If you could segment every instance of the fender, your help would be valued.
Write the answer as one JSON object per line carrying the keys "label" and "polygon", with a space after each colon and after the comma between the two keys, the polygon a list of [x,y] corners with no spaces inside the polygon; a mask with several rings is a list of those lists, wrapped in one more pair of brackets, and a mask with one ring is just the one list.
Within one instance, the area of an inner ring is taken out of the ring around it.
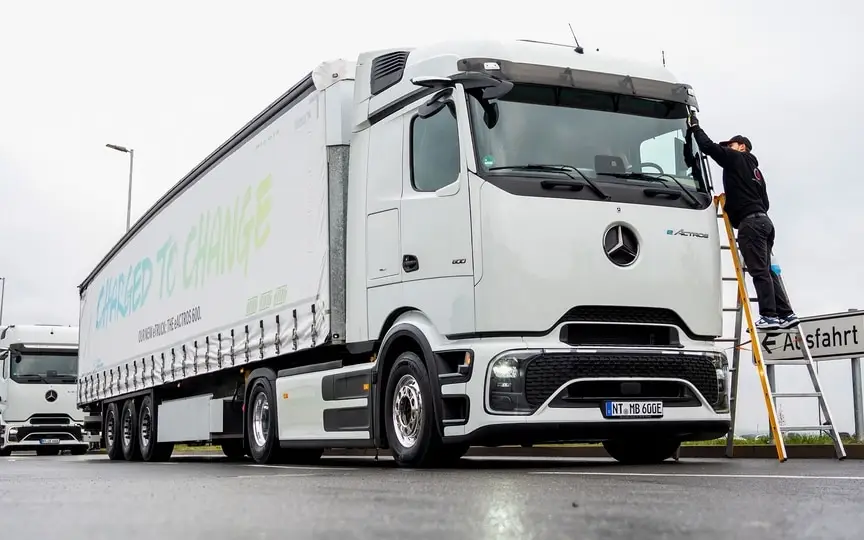
{"label": "fender", "polygon": [[[418,328],[411,324],[405,323],[400,323],[391,328],[385,341],[379,349],[378,359],[387,358],[390,347],[394,341],[400,337],[410,337],[420,346],[422,359],[429,375],[433,404],[433,410],[435,418],[434,424],[439,434],[443,438],[443,427],[440,419],[444,417],[443,412],[443,404],[440,387],[437,383],[439,376],[436,363],[432,361],[434,354],[426,337]],[[373,440],[376,446],[381,448],[384,440],[383,427],[379,421],[383,407],[383,388],[379,390],[379,386],[386,386],[386,381],[379,380],[380,361],[377,361],[372,369],[373,408]]]}

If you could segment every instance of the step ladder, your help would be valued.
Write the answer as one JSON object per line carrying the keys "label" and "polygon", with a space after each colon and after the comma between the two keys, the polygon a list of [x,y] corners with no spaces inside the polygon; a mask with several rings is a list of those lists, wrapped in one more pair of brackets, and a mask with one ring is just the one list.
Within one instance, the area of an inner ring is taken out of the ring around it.
{"label": "step ladder", "polygon": [[[825,432],[832,438],[837,458],[843,460],[847,455],[825,398],[822,386],[801,324],[793,329],[762,332],[761,334],[769,336],[793,334],[802,352],[802,359],[768,360],[763,359],[760,336],[755,329],[751,305],[757,299],[749,296],[744,274],[745,270],[735,234],[724,208],[725,194],[713,198],[719,212],[718,217],[723,219],[729,243],[720,247],[730,251],[735,271],[735,277],[723,277],[723,282],[737,281],[736,308],[723,308],[723,312],[735,312],[735,334],[733,338],[723,338],[715,341],[732,343],[733,348],[731,372],[732,376],[730,398],[731,421],[726,444],[726,456],[731,458],[733,454],[741,350],[744,345],[750,344],[754,364],[757,370],[762,388],[768,415],[771,437],[776,447],[779,461],[786,462],[787,456],[784,438],[781,432],[814,431]],[[819,426],[779,426],[776,403],[777,398],[797,398],[802,397],[817,398],[827,424]],[[789,365],[806,366],[813,386],[813,392],[775,392],[772,367],[777,365]],[[746,320],[750,341],[742,343],[742,328]]]}

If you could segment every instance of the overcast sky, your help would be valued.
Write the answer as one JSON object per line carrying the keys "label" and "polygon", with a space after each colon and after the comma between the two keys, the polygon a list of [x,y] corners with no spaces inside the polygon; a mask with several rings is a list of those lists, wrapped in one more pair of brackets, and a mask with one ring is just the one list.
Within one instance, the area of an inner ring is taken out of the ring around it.
{"label": "overcast sky", "polygon": [[[528,14],[523,3],[470,3],[441,0],[428,4],[369,0],[359,3],[305,2],[301,11],[289,9],[289,1],[228,3],[177,0],[128,3],[101,1],[4,2],[0,26],[0,276],[7,277],[4,322],[78,324],[77,286],[125,230],[128,156],[104,147],[109,142],[135,148],[132,220],[136,220],[166,190],[235,131],[322,60],[355,57],[360,50],[426,43],[447,38],[523,38],[570,43],[569,21],[584,48],[660,63],[664,49],[669,69],[695,87],[701,107],[700,122],[715,141],[740,132],[750,137],[769,184],[779,255],[793,303],[801,316],[864,307],[860,241],[864,226],[859,210],[864,193],[861,173],[853,158],[862,154],[864,39],[854,21],[864,20],[864,6],[851,0],[805,4],[799,1],[717,2],[671,1],[561,2],[531,1]],[[845,361],[821,367],[841,429],[852,431],[849,363]],[[766,429],[765,412],[750,361],[743,365],[742,430]],[[813,423],[816,419],[814,404],[783,407],[788,421]],[[801,384],[794,376],[778,378],[785,390]]]}

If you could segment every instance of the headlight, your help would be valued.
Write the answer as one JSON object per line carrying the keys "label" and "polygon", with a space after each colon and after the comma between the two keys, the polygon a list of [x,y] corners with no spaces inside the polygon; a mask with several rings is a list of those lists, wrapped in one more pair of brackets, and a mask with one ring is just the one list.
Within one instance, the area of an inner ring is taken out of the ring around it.
{"label": "headlight", "polygon": [[511,356],[505,356],[495,361],[492,366],[492,373],[494,378],[499,379],[515,379],[519,374],[519,360]]}
{"label": "headlight", "polygon": [[728,359],[724,353],[719,352],[710,356],[714,366],[717,379],[718,391],[718,400],[712,405],[716,413],[724,413],[729,412],[730,408],[729,397],[729,387],[728,376],[729,372],[728,363]]}
{"label": "headlight", "polygon": [[538,350],[507,351],[499,355],[490,362],[488,376],[488,400],[490,412],[495,412],[507,414],[530,414],[535,409],[526,402],[524,392],[524,377],[526,363],[542,352]]}

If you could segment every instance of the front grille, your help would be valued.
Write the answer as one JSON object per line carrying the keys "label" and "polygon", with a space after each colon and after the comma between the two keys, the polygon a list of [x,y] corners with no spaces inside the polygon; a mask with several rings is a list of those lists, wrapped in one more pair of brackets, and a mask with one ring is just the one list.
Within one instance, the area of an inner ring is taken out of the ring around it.
{"label": "front grille", "polygon": [[681,317],[675,312],[669,309],[663,308],[631,306],[604,306],[578,306],[571,309],[564,315],[561,322],[621,323],[628,324],[669,325],[678,327],[693,339],[713,339],[713,337],[699,336],[693,333]]}
{"label": "front grille", "polygon": [[525,398],[533,406],[540,406],[563,384],[570,380],[580,378],[602,378],[625,377],[650,378],[678,378],[691,382],[703,395],[709,403],[714,403],[718,398],[718,388],[716,370],[709,358],[702,356],[674,355],[553,353],[539,355],[528,362],[525,373]]}

